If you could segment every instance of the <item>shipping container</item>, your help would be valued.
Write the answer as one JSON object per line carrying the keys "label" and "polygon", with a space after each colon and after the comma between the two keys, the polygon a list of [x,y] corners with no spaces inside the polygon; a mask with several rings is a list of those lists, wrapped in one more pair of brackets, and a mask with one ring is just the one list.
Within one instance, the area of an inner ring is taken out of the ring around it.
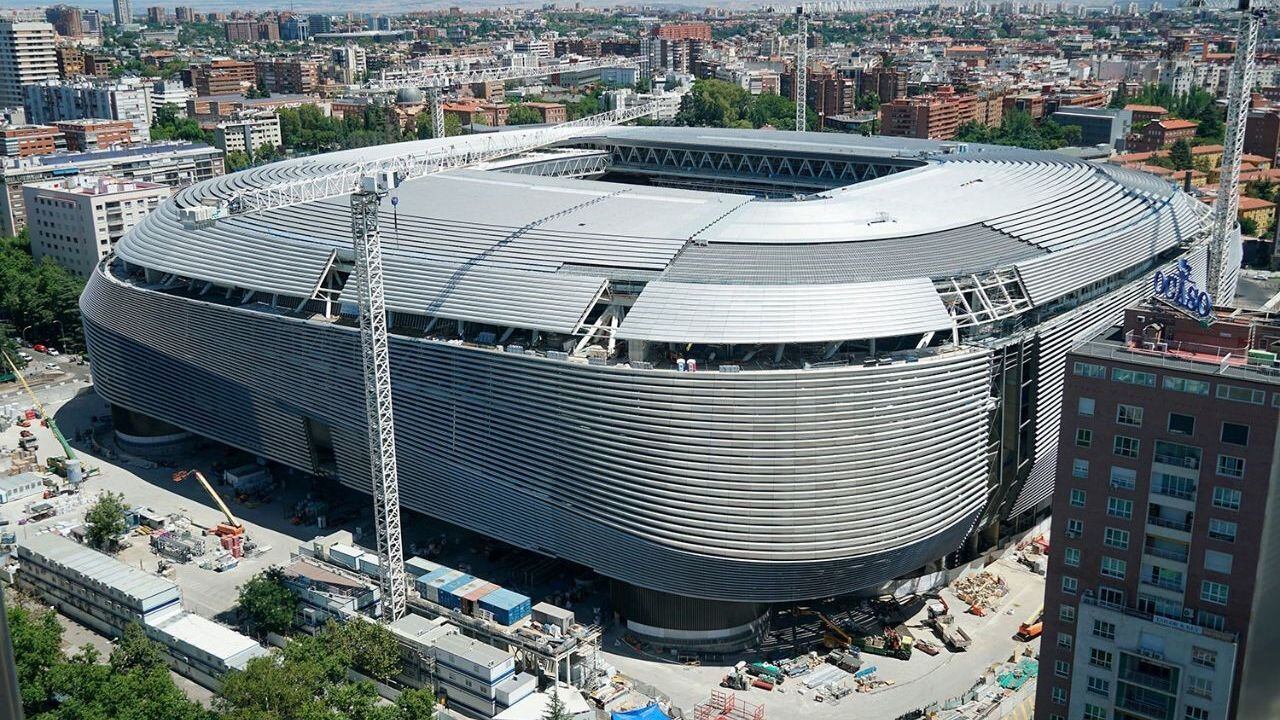
{"label": "shipping container", "polygon": [[438,603],[449,608],[467,610],[464,606],[464,600],[472,593],[493,584],[485,580],[473,577],[469,582],[442,589]]}
{"label": "shipping container", "polygon": [[442,567],[440,564],[431,561],[424,558],[415,556],[405,561],[405,571],[415,579],[423,576]]}
{"label": "shipping container", "polygon": [[358,568],[361,573],[374,577],[381,577],[380,559],[376,554],[366,552],[358,558]]}
{"label": "shipping container", "polygon": [[446,574],[455,572],[453,569],[443,566],[437,568],[417,577],[414,581],[415,588],[421,597],[428,598],[428,587],[430,582]]}
{"label": "shipping container", "polygon": [[0,503],[8,503],[24,498],[42,494],[45,488],[43,478],[33,473],[23,473],[14,476],[0,477]]}
{"label": "shipping container", "polygon": [[329,561],[335,564],[354,571],[358,571],[359,567],[359,557],[364,554],[364,551],[353,546],[342,544],[334,544],[329,547]]}
{"label": "shipping container", "polygon": [[442,604],[441,598],[451,590],[476,580],[473,576],[460,572],[462,571],[453,570],[432,580],[427,583],[425,599],[435,603]]}
{"label": "shipping container", "polygon": [[499,587],[480,598],[478,604],[480,611],[479,615],[483,616],[487,613],[489,618],[500,625],[509,626],[518,622],[529,616],[531,612],[531,599],[527,596],[515,592],[505,588]]}

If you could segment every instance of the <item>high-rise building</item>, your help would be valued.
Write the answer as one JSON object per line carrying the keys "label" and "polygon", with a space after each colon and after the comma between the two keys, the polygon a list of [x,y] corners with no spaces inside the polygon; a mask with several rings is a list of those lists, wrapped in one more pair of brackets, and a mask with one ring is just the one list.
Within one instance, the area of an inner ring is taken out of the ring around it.
{"label": "high-rise building", "polygon": [[281,19],[279,24],[280,30],[280,38],[285,41],[294,41],[299,42],[308,40],[310,35],[310,27],[307,19],[299,16],[291,15]]}
{"label": "high-rise building", "polygon": [[0,107],[23,105],[23,86],[59,77],[55,46],[56,36],[53,25],[47,22],[5,20],[0,22]]}
{"label": "high-rise building", "polygon": [[132,13],[130,0],[113,0],[113,4],[114,20],[117,25],[126,25],[132,23]]}
{"label": "high-rise building", "polygon": [[197,95],[203,96],[245,92],[256,84],[256,68],[253,62],[226,59],[224,60],[214,60],[206,64],[193,65],[189,70],[191,80],[190,85],[196,89]]}
{"label": "high-rise building", "polygon": [[311,33],[327,33],[332,32],[332,17],[325,15],[316,14],[308,16],[307,23]]}
{"label": "high-rise building", "polygon": [[673,40],[695,39],[710,42],[712,38],[711,26],[707,23],[699,22],[661,24],[653,29],[653,36]]}
{"label": "high-rise building", "polygon": [[147,23],[151,25],[162,25],[166,24],[167,14],[166,9],[162,6],[151,6],[146,9]]}
{"label": "high-rise building", "polygon": [[274,93],[309,93],[314,91],[319,78],[319,68],[317,63],[308,60],[263,58],[255,61],[256,84]]}
{"label": "high-rise building", "polygon": [[69,82],[54,79],[24,87],[24,102],[28,120],[33,123],[52,124],[59,121],[86,119],[127,120],[133,123],[134,141],[141,142],[148,140],[152,115],[149,84],[137,78],[124,78],[114,81],[91,81]]}
{"label": "high-rise building", "polygon": [[24,203],[29,213],[29,232],[32,254],[38,260],[47,257],[79,277],[88,277],[100,259],[110,251],[118,239],[172,193],[172,188],[162,184],[84,175],[24,185]]}
{"label": "high-rise building", "polygon": [[102,15],[98,10],[90,9],[85,9],[81,11],[82,21],[82,30],[84,34],[99,35],[102,31]]}
{"label": "high-rise building", "polygon": [[969,93],[956,93],[947,85],[933,93],[907,98],[900,98],[880,106],[881,135],[904,137],[938,139],[946,140],[954,137],[959,127],[974,118],[977,105],[977,96]]}
{"label": "high-rise building", "polygon": [[251,43],[257,40],[257,24],[249,20],[233,20],[225,23],[224,28],[226,40],[231,43]]}
{"label": "high-rise building", "polygon": [[1280,559],[1280,443],[1280,375],[1275,360],[1280,344],[1280,315],[1217,308],[1190,283],[1201,279],[1184,263],[1169,276],[1155,275],[1159,299],[1127,308],[1122,326],[1102,333],[1067,355],[1053,523],[1036,714],[1038,720],[1081,719],[1219,720],[1273,718],[1280,699],[1275,667],[1280,602],[1274,572]]}
{"label": "high-rise building", "polygon": [[195,22],[195,12],[193,8],[189,6],[179,6],[175,8],[174,18],[177,24],[185,24]]}
{"label": "high-rise building", "polygon": [[60,5],[45,10],[46,20],[52,24],[57,34],[64,37],[75,38],[81,37],[84,33],[82,17],[82,11],[78,8]]}

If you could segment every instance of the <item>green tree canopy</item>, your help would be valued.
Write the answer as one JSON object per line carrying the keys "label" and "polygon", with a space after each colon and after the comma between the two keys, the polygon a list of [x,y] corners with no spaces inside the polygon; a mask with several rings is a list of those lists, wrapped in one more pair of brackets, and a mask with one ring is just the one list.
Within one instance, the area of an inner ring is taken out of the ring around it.
{"label": "green tree canopy", "polygon": [[126,530],[125,517],[126,508],[122,494],[104,492],[85,515],[86,541],[90,546],[100,550],[113,550],[119,538]]}
{"label": "green tree canopy", "polygon": [[543,117],[539,112],[525,105],[521,104],[511,108],[507,120],[507,125],[524,125],[539,124],[543,122]]}
{"label": "green tree canopy", "polygon": [[1170,148],[1169,157],[1173,169],[1179,171],[1193,169],[1194,163],[1191,148],[1188,142],[1184,139],[1180,138],[1174,142]]}
{"label": "green tree canopy", "polygon": [[250,631],[258,634],[273,633],[283,634],[289,631],[299,606],[299,600],[285,585],[283,579],[283,570],[276,565],[257,574],[242,586],[239,593],[239,607],[246,617]]}

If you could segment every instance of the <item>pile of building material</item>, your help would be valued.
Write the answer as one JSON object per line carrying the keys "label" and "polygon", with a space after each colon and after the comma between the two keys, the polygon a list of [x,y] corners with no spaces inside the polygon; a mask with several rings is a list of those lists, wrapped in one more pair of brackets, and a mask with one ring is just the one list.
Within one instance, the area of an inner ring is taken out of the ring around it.
{"label": "pile of building material", "polygon": [[952,589],[958,599],[968,605],[971,613],[978,615],[984,615],[987,610],[993,610],[1008,592],[1007,584],[1002,578],[988,571],[983,571],[963,576],[954,581]]}
{"label": "pile of building material", "polygon": [[189,562],[204,555],[208,552],[208,547],[205,537],[187,530],[175,530],[154,531],[150,535],[150,543],[154,551],[161,556],[183,563]]}

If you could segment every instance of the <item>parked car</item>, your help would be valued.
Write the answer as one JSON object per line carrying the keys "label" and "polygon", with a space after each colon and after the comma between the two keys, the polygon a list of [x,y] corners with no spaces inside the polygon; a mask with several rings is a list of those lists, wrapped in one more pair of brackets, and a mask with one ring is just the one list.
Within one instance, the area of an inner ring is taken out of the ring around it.
{"label": "parked car", "polygon": [[46,351],[48,355],[56,357],[60,355],[59,351],[54,348],[50,347]]}
{"label": "parked car", "polygon": [[24,360],[29,362],[33,359],[32,355],[24,351],[20,351],[18,354],[20,358]]}
{"label": "parked car", "polygon": [[59,369],[59,365],[55,362],[48,362],[44,363],[44,368],[54,370]]}
{"label": "parked car", "polygon": [[31,347],[37,352],[41,352],[41,353],[45,352],[47,348],[42,344],[36,344]]}

